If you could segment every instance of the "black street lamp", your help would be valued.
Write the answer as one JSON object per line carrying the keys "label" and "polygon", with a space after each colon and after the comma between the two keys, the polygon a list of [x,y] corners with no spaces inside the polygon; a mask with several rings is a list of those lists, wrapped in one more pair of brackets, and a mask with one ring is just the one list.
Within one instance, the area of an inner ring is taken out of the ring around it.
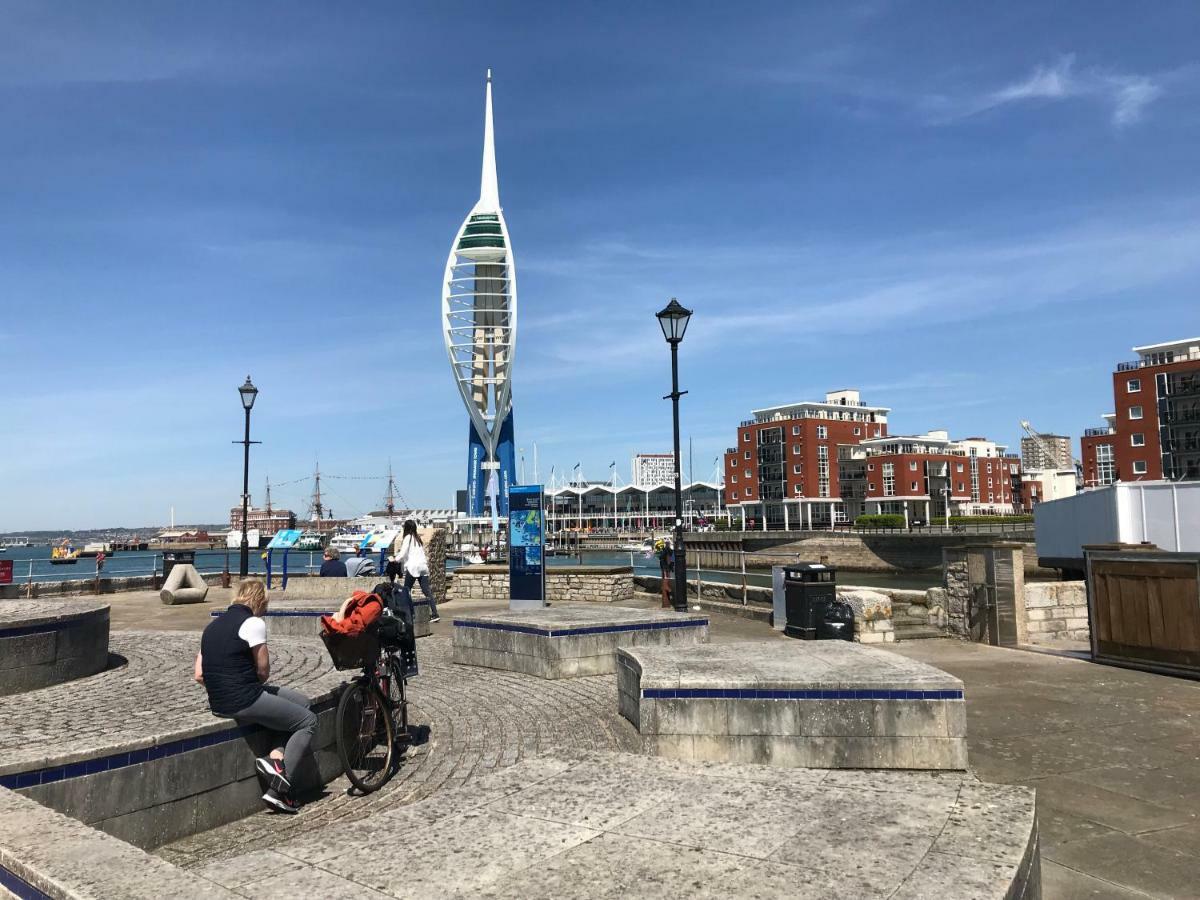
{"label": "black street lamp", "polygon": [[676,512],[674,549],[675,567],[675,588],[673,594],[673,608],[679,612],[687,612],[687,583],[682,500],[679,409],[679,399],[686,391],[680,393],[678,382],[678,346],[685,334],[692,312],[681,305],[675,298],[671,298],[670,303],[656,315],[665,338],[671,349],[672,379],[672,392],[662,399],[671,399],[673,404],[675,504]]}
{"label": "black street lamp", "polygon": [[249,449],[251,444],[260,442],[250,440],[250,414],[258,392],[248,375],[245,383],[238,390],[245,413],[245,431],[243,441],[233,441],[244,445],[244,462],[242,504],[242,519],[240,553],[240,575],[243,579],[248,576],[249,556],[248,531],[249,477]]}

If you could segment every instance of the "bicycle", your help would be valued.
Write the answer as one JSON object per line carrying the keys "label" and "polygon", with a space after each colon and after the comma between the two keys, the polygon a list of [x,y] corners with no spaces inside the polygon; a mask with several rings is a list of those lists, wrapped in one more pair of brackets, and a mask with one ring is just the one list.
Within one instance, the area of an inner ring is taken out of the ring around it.
{"label": "bicycle", "polygon": [[388,615],[381,622],[379,627],[358,636],[322,635],[337,669],[361,668],[362,672],[350,681],[339,700],[335,718],[335,732],[338,755],[344,770],[353,787],[365,794],[381,789],[399,769],[400,744],[409,741],[406,663],[401,639],[407,624],[402,619]]}

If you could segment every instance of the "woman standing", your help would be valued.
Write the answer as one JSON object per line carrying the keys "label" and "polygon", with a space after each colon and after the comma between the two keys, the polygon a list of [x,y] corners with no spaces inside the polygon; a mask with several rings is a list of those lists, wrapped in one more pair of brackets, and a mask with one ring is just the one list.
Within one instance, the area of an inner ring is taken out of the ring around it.
{"label": "woman standing", "polygon": [[435,599],[430,586],[428,560],[415,521],[410,519],[404,522],[402,544],[396,560],[402,568],[404,576],[403,597],[407,604],[411,604],[411,588],[415,580],[419,583],[422,591],[430,606],[432,623],[440,620]]}

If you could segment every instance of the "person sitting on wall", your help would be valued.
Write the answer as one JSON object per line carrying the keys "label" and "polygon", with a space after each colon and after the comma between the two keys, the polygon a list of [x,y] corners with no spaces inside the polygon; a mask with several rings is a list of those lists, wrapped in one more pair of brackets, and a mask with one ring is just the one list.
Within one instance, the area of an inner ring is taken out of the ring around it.
{"label": "person sitting on wall", "polygon": [[340,560],[340,554],[337,548],[329,546],[324,549],[323,556],[323,561],[319,573],[320,577],[347,577],[347,568],[346,563]]}
{"label": "person sitting on wall", "polygon": [[272,732],[289,735],[284,746],[277,745],[267,756],[256,759],[256,770],[266,779],[268,787],[262,798],[272,809],[293,815],[299,808],[292,796],[292,775],[309,749],[315,732],[317,717],[309,707],[309,700],[297,691],[268,684],[270,668],[266,623],[262,617],[269,605],[263,582],[244,580],[240,585],[234,603],[205,628],[194,666],[194,679],[207,690],[210,709],[215,716],[232,719],[242,726],[257,724]]}

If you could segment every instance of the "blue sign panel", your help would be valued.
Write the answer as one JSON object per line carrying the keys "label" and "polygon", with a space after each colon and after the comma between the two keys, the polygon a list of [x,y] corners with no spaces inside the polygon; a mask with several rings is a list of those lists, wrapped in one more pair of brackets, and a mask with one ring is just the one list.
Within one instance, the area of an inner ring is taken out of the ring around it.
{"label": "blue sign panel", "polygon": [[273,537],[267,546],[267,549],[290,549],[294,547],[299,540],[303,533],[301,530],[279,530]]}
{"label": "blue sign panel", "polygon": [[545,607],[545,574],[543,493],[541,485],[511,486],[509,496],[509,558],[510,610],[540,608]]}

